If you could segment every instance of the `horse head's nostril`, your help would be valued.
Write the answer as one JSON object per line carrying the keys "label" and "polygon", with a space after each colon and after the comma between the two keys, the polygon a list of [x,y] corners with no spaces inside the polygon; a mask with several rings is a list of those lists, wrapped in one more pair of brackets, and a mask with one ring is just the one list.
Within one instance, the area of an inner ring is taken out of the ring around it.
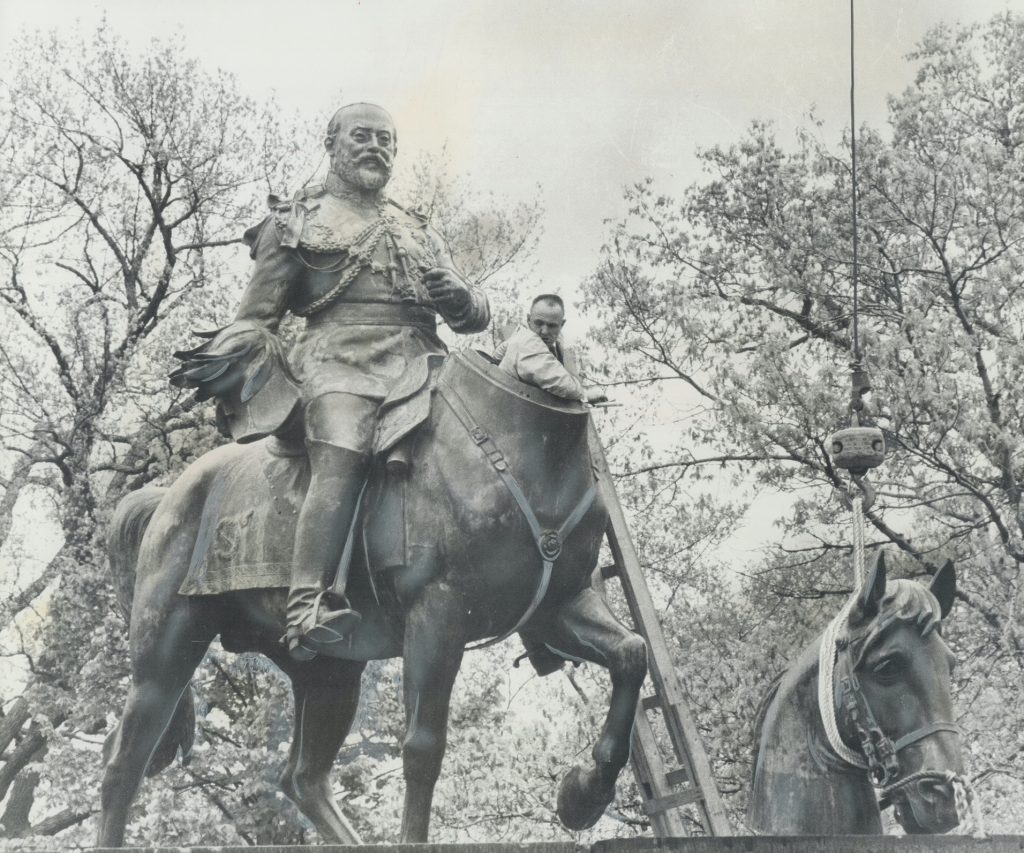
{"label": "horse head's nostril", "polygon": [[919,784],[919,789],[921,797],[930,804],[936,804],[944,802],[955,802],[956,794],[953,786],[948,780],[934,779],[922,780]]}

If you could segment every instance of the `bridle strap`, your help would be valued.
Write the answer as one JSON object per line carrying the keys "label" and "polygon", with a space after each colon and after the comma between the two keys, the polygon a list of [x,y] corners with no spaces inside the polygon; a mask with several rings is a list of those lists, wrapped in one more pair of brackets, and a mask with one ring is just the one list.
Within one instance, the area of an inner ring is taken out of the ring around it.
{"label": "bridle strap", "polygon": [[963,733],[961,727],[956,723],[944,721],[935,721],[908,734],[895,741],[894,745],[894,749],[897,753],[905,747],[924,739],[933,734],[944,731],[953,733],[959,735]]}
{"label": "bridle strap", "polygon": [[[899,753],[905,748],[937,733],[946,732],[961,735],[963,730],[955,723],[947,721],[934,721],[893,741],[881,730],[851,666],[848,644],[836,642],[834,655],[838,660],[834,674],[841,686],[836,696],[837,702],[860,741],[860,756],[842,744],[847,755],[835,750],[838,756],[854,766],[867,770],[872,783],[891,799],[891,794],[905,785],[911,779],[940,775],[939,771],[919,771],[901,779],[895,779],[900,770]],[[856,757],[857,761],[850,761],[850,757]]]}

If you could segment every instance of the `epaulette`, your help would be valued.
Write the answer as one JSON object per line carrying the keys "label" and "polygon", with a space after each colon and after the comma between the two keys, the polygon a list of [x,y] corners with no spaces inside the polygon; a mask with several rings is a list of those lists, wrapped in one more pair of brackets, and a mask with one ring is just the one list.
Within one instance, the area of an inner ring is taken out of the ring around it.
{"label": "epaulette", "polygon": [[319,184],[307,185],[299,189],[295,194],[293,198],[294,202],[307,200],[321,197],[327,193],[326,184],[321,183]]}
{"label": "epaulette", "polygon": [[326,187],[322,184],[304,186],[296,191],[290,200],[284,199],[276,194],[269,194],[267,198],[268,206],[273,213],[288,213],[296,203],[303,202],[323,196],[326,191]]}
{"label": "epaulette", "polygon": [[298,246],[307,214],[319,207],[319,202],[312,201],[326,194],[326,187],[322,184],[302,186],[294,195],[290,201],[283,201],[279,196],[273,195],[268,196],[268,201],[276,227],[281,238],[281,245],[292,249]]}
{"label": "epaulette", "polygon": [[412,218],[418,221],[421,227],[426,226],[429,222],[429,216],[420,209],[412,209],[404,207],[392,199],[388,198],[388,203]]}

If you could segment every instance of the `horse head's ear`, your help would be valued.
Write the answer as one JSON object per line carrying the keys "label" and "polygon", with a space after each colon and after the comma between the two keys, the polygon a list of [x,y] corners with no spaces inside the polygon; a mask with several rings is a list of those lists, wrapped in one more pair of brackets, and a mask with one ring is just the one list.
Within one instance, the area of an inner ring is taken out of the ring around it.
{"label": "horse head's ear", "polygon": [[857,601],[857,609],[862,617],[873,618],[878,612],[880,603],[885,594],[886,584],[886,570],[884,553],[880,548],[875,551],[871,566],[868,571]]}
{"label": "horse head's ear", "polygon": [[954,565],[951,560],[947,560],[945,564],[934,574],[929,586],[930,591],[938,601],[940,608],[941,618],[945,619],[953,606],[956,590],[956,574]]}

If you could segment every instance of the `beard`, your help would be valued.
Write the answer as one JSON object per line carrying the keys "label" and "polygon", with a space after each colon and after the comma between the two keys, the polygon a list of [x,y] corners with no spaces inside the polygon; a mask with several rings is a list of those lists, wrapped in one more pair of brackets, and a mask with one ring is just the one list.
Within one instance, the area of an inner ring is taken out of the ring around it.
{"label": "beard", "polygon": [[364,158],[359,161],[346,161],[339,163],[335,171],[342,181],[361,190],[374,191],[382,189],[390,179],[391,169],[390,165],[375,158],[371,160]]}

